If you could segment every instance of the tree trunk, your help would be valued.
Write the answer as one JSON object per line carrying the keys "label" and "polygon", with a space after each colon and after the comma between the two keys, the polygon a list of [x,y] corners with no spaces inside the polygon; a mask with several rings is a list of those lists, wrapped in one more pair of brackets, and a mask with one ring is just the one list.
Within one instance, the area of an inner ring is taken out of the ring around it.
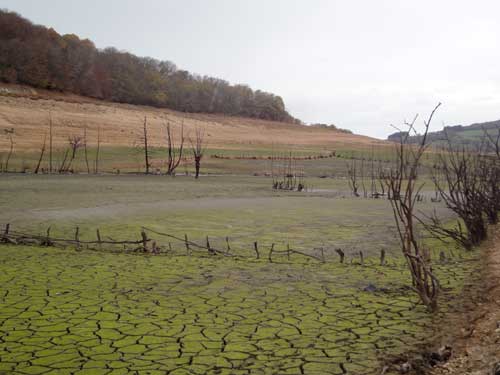
{"label": "tree trunk", "polygon": [[196,157],[195,160],[195,178],[197,179],[199,177],[200,165],[200,159],[202,158]]}

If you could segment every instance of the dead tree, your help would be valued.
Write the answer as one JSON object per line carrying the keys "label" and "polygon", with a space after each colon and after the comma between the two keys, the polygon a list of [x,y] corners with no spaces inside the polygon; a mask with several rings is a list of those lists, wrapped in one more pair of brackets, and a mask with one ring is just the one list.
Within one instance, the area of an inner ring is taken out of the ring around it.
{"label": "dead tree", "polygon": [[490,224],[496,224],[499,222],[500,202],[500,126],[498,126],[496,135],[491,134],[483,128],[485,142],[485,146],[480,153],[480,171],[481,179],[483,183],[483,187],[482,191],[485,202],[485,213]]}
{"label": "dead tree", "polygon": [[201,160],[203,156],[205,150],[204,139],[204,130],[200,128],[195,128],[195,138],[194,142],[190,137],[189,139],[195,163],[195,178],[198,179],[201,165]]}
{"label": "dead tree", "polygon": [[489,224],[495,225],[499,222],[500,202],[500,160],[496,160],[481,154],[479,162],[479,174],[482,187],[479,192],[482,196],[484,211]]}
{"label": "dead tree", "polygon": [[98,126],[97,135],[97,139],[96,154],[94,164],[94,173],[97,174],[99,173],[99,163],[100,151],[101,139],[101,135],[100,126]]}
{"label": "dead tree", "polygon": [[68,161],[68,157],[70,152],[70,148],[69,148],[62,152],[63,158],[62,156],[62,161],[57,171],[61,174],[62,173],[66,173],[69,169],[70,163],[66,162]]}
{"label": "dead tree", "polygon": [[182,123],[181,127],[179,143],[178,147],[176,146],[173,132],[171,126],[168,121],[166,125],[167,139],[167,170],[166,174],[171,176],[175,174],[175,170],[179,165],[182,159],[183,152],[185,139],[184,134],[184,126]]}
{"label": "dead tree", "polygon": [[500,126],[497,126],[496,130],[497,134],[495,135],[489,132],[483,127],[484,139],[485,137],[487,147],[485,152],[489,152],[490,148],[493,151],[497,158],[497,160],[500,160]]}
{"label": "dead tree", "polygon": [[83,141],[84,153],[85,161],[86,165],[87,173],[90,174],[90,169],[88,157],[87,139],[87,127],[85,124],[84,131]]}
{"label": "dead tree", "polygon": [[34,174],[38,174],[40,168],[44,155],[46,147],[46,134],[44,135],[43,144],[41,150],[39,159],[34,171]]}
{"label": "dead tree", "polygon": [[13,153],[14,145],[14,138],[13,140],[14,132],[14,128],[9,128],[11,129],[4,129],[4,133],[9,141],[9,151],[7,155],[4,167],[4,171],[8,173],[9,166],[9,162]]}
{"label": "dead tree", "polygon": [[147,118],[145,115],[144,119],[143,130],[143,145],[145,161],[145,173],[148,174],[150,173],[150,169],[149,150],[148,143],[147,122]]}
{"label": "dead tree", "polygon": [[361,184],[363,192],[363,197],[366,198],[367,198],[367,192],[365,184],[365,174],[364,161],[364,156],[362,156],[361,161],[361,168],[360,172],[361,176]]}
{"label": "dead tree", "polygon": [[347,170],[348,180],[349,186],[354,196],[359,197],[358,189],[359,189],[358,183],[357,180],[357,165],[356,160],[352,160],[351,162],[347,164]]}
{"label": "dead tree", "polygon": [[51,113],[49,110],[49,173],[52,173],[53,169],[53,125]]}
{"label": "dead tree", "polygon": [[70,170],[76,156],[78,149],[80,149],[84,144],[82,137],[78,136],[70,136],[72,137],[68,137],[68,142],[71,155],[68,163],[66,167],[66,171]]}
{"label": "dead tree", "polygon": [[477,245],[487,237],[487,227],[483,217],[486,203],[484,197],[483,190],[484,186],[480,172],[480,160],[479,155],[466,149],[465,146],[455,146],[448,138],[448,149],[440,155],[439,160],[442,181],[434,178],[434,183],[442,200],[450,210],[456,213],[463,222],[467,231],[466,235],[468,239],[468,243],[466,247],[470,248]]}
{"label": "dead tree", "polygon": [[424,122],[425,128],[424,133],[420,138],[420,143],[415,146],[408,143],[410,132],[416,132],[414,126],[417,115],[411,123],[405,123],[409,130],[406,136],[402,136],[396,150],[396,162],[389,172],[384,174],[383,178],[387,188],[391,195],[390,201],[394,216],[397,230],[400,240],[402,253],[406,259],[412,278],[412,283],[422,302],[431,311],[436,311],[438,307],[438,298],[440,289],[439,282],[432,271],[430,253],[421,243],[417,234],[415,206],[417,202],[417,198],[424,184],[418,185],[418,172],[422,157],[427,147],[427,134],[434,114],[440,105],[440,102],[430,114],[428,120]]}
{"label": "dead tree", "polygon": [[76,156],[77,150],[82,147],[83,147],[83,141],[82,137],[78,136],[70,136],[72,137],[68,137],[68,141],[71,151],[71,160],[74,160]]}

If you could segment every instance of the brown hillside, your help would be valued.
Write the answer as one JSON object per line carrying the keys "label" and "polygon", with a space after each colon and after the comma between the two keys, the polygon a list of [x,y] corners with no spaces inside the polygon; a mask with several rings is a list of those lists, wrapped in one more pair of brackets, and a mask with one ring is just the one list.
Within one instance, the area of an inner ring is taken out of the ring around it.
{"label": "brown hillside", "polygon": [[[204,128],[209,146],[213,148],[234,148],[243,149],[263,145],[318,146],[331,148],[340,147],[366,147],[372,144],[386,144],[386,142],[363,136],[348,134],[328,129],[314,128],[293,124],[219,115],[183,113],[165,109],[105,102],[69,94],[57,93],[20,86],[2,85],[0,89],[0,129],[15,129],[15,146],[17,151],[31,151],[38,150],[43,140],[44,134],[48,134],[50,112],[53,122],[54,146],[66,145],[69,136],[80,135],[87,126],[89,143],[95,143],[98,126],[101,130],[102,144],[106,146],[131,146],[140,143],[143,120],[147,117],[151,143],[156,146],[164,145],[164,125],[167,121],[178,126],[184,122],[186,132],[193,134],[196,127]],[[6,150],[8,143],[6,137],[0,135],[0,150]]]}

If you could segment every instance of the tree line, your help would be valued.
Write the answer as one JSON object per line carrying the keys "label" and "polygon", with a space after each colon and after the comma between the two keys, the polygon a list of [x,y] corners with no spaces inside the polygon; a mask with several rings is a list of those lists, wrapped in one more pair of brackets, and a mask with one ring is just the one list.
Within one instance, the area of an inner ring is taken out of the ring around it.
{"label": "tree line", "polygon": [[292,122],[298,121],[287,112],[282,98],[274,94],[252,89],[246,85],[237,84],[233,85],[221,79],[193,74],[185,70],[178,69],[174,63],[147,57],[141,57],[112,48],[99,49],[88,39],[81,39],[73,34],[60,35],[54,29],[34,24],[16,13],[0,9],[0,81],[8,83],[19,83],[50,90],[57,90],[110,101],[167,108],[185,112],[201,112],[243,116],[268,120]]}

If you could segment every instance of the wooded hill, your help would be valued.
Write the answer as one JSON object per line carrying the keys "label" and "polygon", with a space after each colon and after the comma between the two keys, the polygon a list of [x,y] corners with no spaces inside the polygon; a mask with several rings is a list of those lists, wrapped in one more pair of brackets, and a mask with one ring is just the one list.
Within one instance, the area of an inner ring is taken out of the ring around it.
{"label": "wooded hill", "polygon": [[[494,121],[480,123],[476,123],[466,126],[462,125],[446,126],[442,130],[434,132],[429,132],[427,136],[429,141],[435,144],[442,144],[447,143],[449,139],[452,143],[461,145],[466,144],[472,145],[479,144],[483,141],[485,131],[492,135],[496,135],[500,129],[500,120]],[[407,132],[397,132],[388,136],[387,140],[396,142],[400,142],[401,136],[406,136]],[[417,135],[412,135],[407,139],[411,143],[419,143],[421,138]]]}
{"label": "wooded hill", "polygon": [[83,40],[73,34],[60,35],[54,29],[34,24],[16,13],[0,9],[0,81],[8,83],[19,83],[45,89],[57,90],[110,101],[133,104],[148,105],[185,112],[200,113],[215,113],[287,122],[297,122],[287,111],[282,98],[274,94],[252,89],[245,85],[232,85],[226,81],[217,78],[196,75],[184,70],[178,69],[175,64],[169,61],[161,61],[147,57],[140,57],[113,48],[97,49],[91,40]]}

